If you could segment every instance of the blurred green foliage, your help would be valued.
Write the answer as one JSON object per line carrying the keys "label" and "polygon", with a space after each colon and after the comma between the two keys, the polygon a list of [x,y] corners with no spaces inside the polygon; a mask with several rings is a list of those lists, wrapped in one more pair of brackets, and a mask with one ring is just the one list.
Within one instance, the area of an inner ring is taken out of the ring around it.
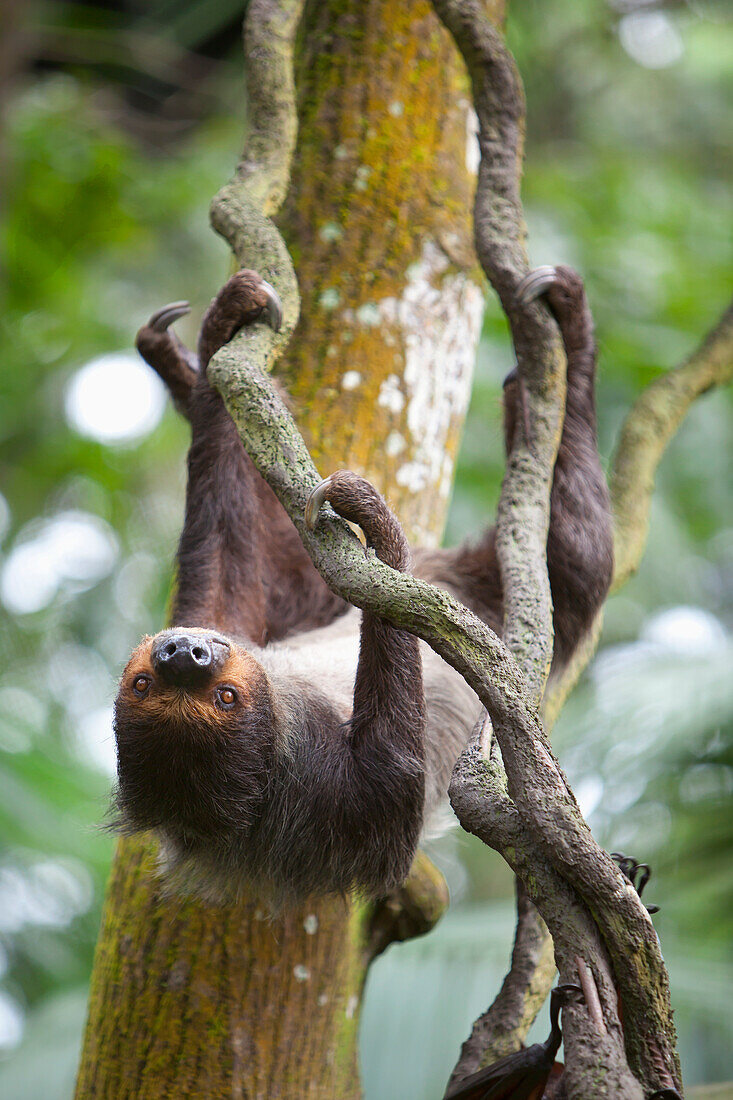
{"label": "blurred green foliage", "polygon": [[[38,610],[18,611],[18,592],[2,590],[7,608],[0,643],[0,1048],[0,1095],[27,1100],[70,1096],[94,943],[113,838],[102,828],[110,783],[109,709],[119,669],[138,636],[162,625],[182,505],[185,429],[169,409],[153,432],[129,443],[99,443],[72,430],[65,412],[69,383],[80,367],[101,354],[129,350],[136,327],[162,302],[187,297],[197,318],[229,268],[226,250],[207,228],[207,202],[231,171],[241,140],[238,85],[224,81],[220,102],[184,139],[158,152],[143,147],[112,119],[97,78],[78,65],[71,71],[25,77],[6,110],[3,140],[8,152],[3,216],[2,357],[0,420],[0,578],[14,577],[12,562],[47,545],[58,519],[80,517],[107,548],[106,565],[59,574]],[[508,34],[525,81],[529,107],[525,193],[533,263],[569,262],[583,271],[596,318],[602,369],[599,392],[601,446],[608,456],[626,409],[644,384],[685,357],[722,312],[730,292],[730,150],[722,143],[731,64],[723,46],[723,5],[654,7],[661,24],[633,26],[634,5],[527,0],[512,7]],[[733,1078],[731,915],[733,911],[733,691],[730,684],[733,554],[730,499],[731,394],[718,392],[697,403],[660,469],[647,556],[637,577],[608,605],[602,653],[557,724],[556,743],[601,842],[649,860],[656,870],[647,896],[664,907],[656,920],[670,968],[687,1081]],[[497,989],[511,941],[511,877],[497,859],[479,844],[455,831],[432,846],[457,899],[452,912],[429,938],[388,951],[371,974],[362,1027],[364,1074],[369,1098],[437,1097],[471,1021]],[[490,299],[449,526],[451,541],[477,529],[495,507],[503,465],[499,407],[502,378],[512,364],[505,322]],[[200,4],[187,6],[182,24],[138,16],[129,25],[169,48],[193,49],[206,33],[220,31],[221,15]],[[70,32],[77,26],[72,5],[57,5]],[[104,32],[119,26],[99,8],[95,23]]]}

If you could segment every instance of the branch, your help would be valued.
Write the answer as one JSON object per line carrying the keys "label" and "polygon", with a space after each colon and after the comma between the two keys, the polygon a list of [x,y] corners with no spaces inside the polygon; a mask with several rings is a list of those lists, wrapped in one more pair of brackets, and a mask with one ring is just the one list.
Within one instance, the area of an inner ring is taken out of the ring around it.
{"label": "branch", "polygon": [[262,370],[269,370],[288,344],[298,319],[300,302],[295,272],[284,240],[270,219],[278,210],[286,194],[297,133],[297,118],[293,72],[293,51],[295,36],[305,0],[250,0],[244,27],[245,75],[250,124],[245,153],[239,163],[235,177],[221,189],[212,202],[209,214],[213,228],[227,240],[240,265],[254,268],[269,280],[276,279],[278,292],[283,304],[283,327],[277,335],[263,326],[257,326],[250,353]]}
{"label": "branch", "polygon": [[647,538],[650,506],[656,471],[663,454],[695,399],[716,385],[721,385],[733,378],[733,302],[718,323],[687,361],[649,385],[637,400],[625,420],[612,466],[611,492],[615,521],[615,567],[614,588],[620,587],[638,567]]}
{"label": "branch", "polygon": [[[485,731],[477,731],[459,761],[450,791],[455,810],[469,823],[469,831],[501,853],[516,873],[518,882],[531,882],[533,896],[552,932],[557,963],[565,980],[577,981],[577,957],[591,960],[594,983],[601,993],[606,1029],[600,1034],[591,1017],[583,1012],[576,1013],[565,1027],[566,1048],[572,1051],[572,1065],[568,1064],[568,1079],[576,1085],[569,1095],[586,1098],[589,1080],[603,1081],[607,1092],[598,1094],[626,1100],[641,1100],[639,1084],[628,1070],[623,1053],[623,1037],[617,1011],[617,999],[612,970],[593,919],[574,892],[538,850],[535,841],[506,792],[505,777],[493,745],[488,767],[485,758]],[[532,954],[543,964],[547,959],[537,939],[528,935],[520,920],[518,931],[520,955],[513,965],[501,994],[489,1011],[499,1017],[505,1045],[515,1049],[520,1011],[529,1017],[535,999],[541,1002],[542,990],[532,969]],[[459,1080],[473,1069],[474,1060],[486,1065],[486,1054],[469,1041],[469,1050],[465,1051],[450,1081]],[[515,1008],[517,1016],[500,1015],[502,1009]],[[491,1037],[496,1042],[496,1030]]]}
{"label": "branch", "polygon": [[[521,367],[522,318],[512,316],[511,260],[523,233],[519,189],[519,163],[524,101],[511,57],[478,0],[433,0],[434,6],[461,48],[473,85],[474,99],[480,122],[482,162],[476,204],[477,250],[487,273],[499,293],[510,320]],[[543,474],[523,485],[512,457],[499,512],[499,545],[507,607],[505,637],[528,673],[532,688],[543,685],[539,646],[534,655],[515,643],[539,625],[542,644],[546,638],[545,592],[547,583],[544,548],[526,547],[532,564],[530,570],[516,568],[511,552],[512,544],[505,534],[511,523],[521,524],[523,494],[527,493],[532,504],[547,507],[548,493]],[[648,438],[649,405],[644,405],[644,416],[630,419],[641,454],[632,455],[631,469],[637,464],[654,469],[666,441],[694,397],[694,391],[703,389],[726,368],[720,360],[729,355],[730,325],[723,325],[706,345],[703,365],[698,360],[660,394],[653,394],[651,407],[659,420],[660,397],[667,421],[650,445]],[[663,965],[656,970],[662,1002],[655,1020],[670,1042],[665,1054],[676,1064],[666,978]],[[634,529],[639,530],[639,554],[644,540],[644,527],[653,478],[649,476],[647,493],[633,493],[634,477],[627,478],[626,493],[637,501]],[[593,650],[600,628],[600,622],[551,702],[557,707]],[[474,815],[460,821],[472,832],[483,811],[487,832],[487,842],[502,851],[496,832],[487,827],[496,821],[496,807],[483,805],[472,807]],[[645,1078],[653,1071],[653,1052],[649,1049],[635,1059]],[[512,775],[516,761],[508,757],[502,740],[502,749],[507,765],[510,794],[517,798]],[[546,537],[546,523],[537,523],[540,512],[531,508],[527,520]],[[533,616],[530,596],[537,591],[537,575],[543,583]],[[511,975],[521,989],[520,963]],[[530,808],[527,822],[531,829],[538,824]],[[526,585],[533,568],[536,580]],[[599,922],[608,943],[608,928]],[[529,404],[533,415],[536,411],[531,395]],[[521,812],[529,809],[517,799]],[[638,506],[644,514],[639,524]],[[513,496],[514,484],[521,491]]]}

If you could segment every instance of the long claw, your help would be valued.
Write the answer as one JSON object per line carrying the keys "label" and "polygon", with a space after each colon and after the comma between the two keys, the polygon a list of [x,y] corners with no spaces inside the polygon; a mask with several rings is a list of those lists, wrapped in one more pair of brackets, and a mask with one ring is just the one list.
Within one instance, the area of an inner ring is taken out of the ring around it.
{"label": "long claw", "polygon": [[638,882],[634,882],[635,887],[640,898],[651,876],[651,870],[647,864],[641,863],[637,865],[636,874],[640,876]]}
{"label": "long claw", "polygon": [[611,857],[617,864],[622,874],[626,877],[630,879],[630,872],[635,862],[632,857],[627,856],[620,852],[612,852]]}
{"label": "long claw", "polygon": [[516,290],[516,297],[518,302],[523,305],[527,305],[545,293],[557,281],[557,272],[553,266],[544,265],[535,269],[522,279]]}
{"label": "long claw", "polygon": [[267,304],[265,308],[265,314],[270,325],[275,332],[278,332],[281,328],[283,316],[283,309],[281,301],[275,289],[267,282],[262,280],[261,284],[265,291],[267,298]]}
{"label": "long claw", "polygon": [[331,478],[329,477],[320,482],[310,494],[307,501],[305,511],[305,523],[309,530],[313,530],[315,528],[320,510],[323,505],[326,501],[328,492],[330,486]]}
{"label": "long claw", "polygon": [[559,999],[563,1007],[573,1004],[583,1003],[585,998],[583,989],[580,985],[573,983],[563,983],[557,985],[551,992]]}
{"label": "long claw", "polygon": [[179,301],[167,305],[152,315],[148,323],[148,327],[159,333],[165,332],[170,325],[190,312],[190,306],[188,302],[184,301]]}
{"label": "long claw", "polygon": [[[640,898],[651,877],[652,872],[648,864],[639,862],[635,859],[620,852],[612,852],[611,857],[617,864],[620,870],[634,888]],[[661,908],[656,905],[647,905],[645,907],[650,916],[658,912]]]}

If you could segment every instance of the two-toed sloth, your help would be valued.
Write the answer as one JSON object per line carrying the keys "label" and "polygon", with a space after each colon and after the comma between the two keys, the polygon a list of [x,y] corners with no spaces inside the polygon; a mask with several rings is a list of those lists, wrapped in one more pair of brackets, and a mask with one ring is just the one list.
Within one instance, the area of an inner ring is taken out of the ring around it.
{"label": "two-toed sloth", "polygon": [[[279,904],[313,894],[354,890],[380,896],[406,878],[427,816],[444,799],[453,767],[481,711],[478,700],[461,676],[412,635],[367,611],[359,612],[331,593],[307,556],[293,524],[250,460],[219,394],[207,382],[208,361],[242,326],[266,319],[279,326],[279,302],[273,289],[254,272],[242,270],[223,287],[203,319],[197,358],[181,344],[168,326],[188,310],[185,302],[164,308],[138,334],[137,347],[166,383],[192,428],[185,521],[179,547],[172,627],[139,643],[123,672],[115,707],[119,784],[116,800],[124,831],[155,830],[161,842],[164,866],[171,885],[221,900],[250,887]],[[597,451],[594,392],[595,358],[592,324],[581,281],[570,268],[538,269],[520,287],[525,300],[543,293],[560,326],[568,361],[566,416],[554,474],[547,555],[554,610],[554,671],[563,667],[606,596],[613,566],[608,494]],[[410,555],[401,527],[375,489],[355,474],[340,471],[326,480],[316,497],[359,526],[381,560],[448,589],[500,634],[503,620],[502,585],[492,528],[474,544]],[[503,389],[506,449],[522,410],[520,384],[514,371]]]}

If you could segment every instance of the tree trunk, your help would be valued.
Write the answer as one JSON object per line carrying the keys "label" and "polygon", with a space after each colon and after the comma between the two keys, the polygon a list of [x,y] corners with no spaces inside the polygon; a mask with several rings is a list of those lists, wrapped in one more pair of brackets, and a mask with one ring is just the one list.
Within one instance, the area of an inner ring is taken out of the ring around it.
{"label": "tree trunk", "polygon": [[470,214],[478,150],[467,82],[451,42],[426,1],[318,0],[307,5],[296,69],[300,129],[289,197],[279,221],[295,262],[302,299],[300,325],[280,368],[294,402],[297,418],[316,463],[326,474],[335,463],[364,472],[391,499],[412,542],[426,546],[440,541],[451,487],[455,454],[469,395],[484,301],[473,251]]}
{"label": "tree trunk", "polygon": [[[299,420],[323,474],[343,465],[367,474],[389,497],[412,540],[424,545],[440,541],[480,326],[482,299],[470,249],[470,159],[473,155],[472,119],[461,63],[426,0],[322,0],[307,5],[299,40],[300,133],[291,190],[281,220],[297,269],[303,301],[301,321],[282,367]],[[296,911],[270,918],[253,898],[221,909],[164,895],[154,870],[155,842],[138,838],[119,841],[95,961],[77,1098],[268,1098],[341,1100],[360,1096],[356,1046],[360,998],[371,950],[366,911],[343,899],[317,899]]]}

